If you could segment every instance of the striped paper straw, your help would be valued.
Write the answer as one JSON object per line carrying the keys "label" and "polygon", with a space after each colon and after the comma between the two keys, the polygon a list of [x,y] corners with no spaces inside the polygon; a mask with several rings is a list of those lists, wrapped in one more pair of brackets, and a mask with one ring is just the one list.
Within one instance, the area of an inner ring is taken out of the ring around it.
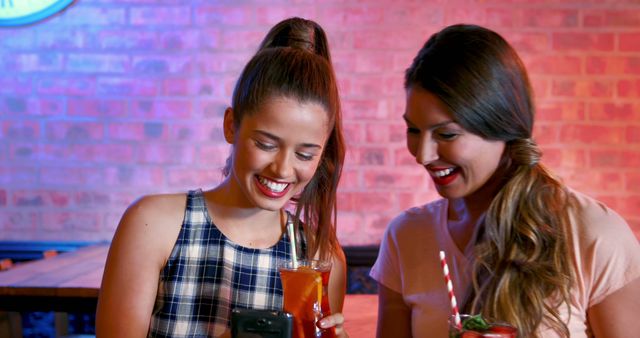
{"label": "striped paper straw", "polygon": [[440,251],[440,258],[445,280],[453,314],[454,318],[454,323],[456,327],[461,328],[461,321],[456,299],[453,289],[452,280],[451,282],[450,275],[448,265],[446,261],[444,251]]}

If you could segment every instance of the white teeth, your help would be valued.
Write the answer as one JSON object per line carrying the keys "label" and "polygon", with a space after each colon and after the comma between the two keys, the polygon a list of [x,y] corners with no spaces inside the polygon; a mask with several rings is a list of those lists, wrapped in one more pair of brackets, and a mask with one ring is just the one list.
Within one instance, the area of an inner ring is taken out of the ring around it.
{"label": "white teeth", "polygon": [[453,168],[449,168],[447,169],[446,169],[438,171],[433,171],[433,176],[438,177],[438,178],[446,176],[452,173],[454,170]]}
{"label": "white teeth", "polygon": [[259,176],[258,179],[260,183],[267,187],[271,190],[277,193],[281,192],[289,185],[286,183],[278,183],[271,181]]}

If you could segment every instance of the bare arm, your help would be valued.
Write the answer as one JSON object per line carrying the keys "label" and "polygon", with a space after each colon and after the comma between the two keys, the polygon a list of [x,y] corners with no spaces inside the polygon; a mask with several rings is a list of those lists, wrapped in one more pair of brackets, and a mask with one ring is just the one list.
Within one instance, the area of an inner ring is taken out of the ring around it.
{"label": "bare arm", "polygon": [[596,338],[628,337],[637,336],[640,331],[640,321],[636,318],[638,313],[640,313],[640,277],[636,279],[619,290],[608,296],[604,300],[588,309],[587,314],[589,323]]}
{"label": "bare arm", "polygon": [[378,284],[379,288],[379,302],[378,313],[377,338],[394,337],[412,337],[411,322],[411,308],[407,306],[401,294],[388,288],[381,284]]}
{"label": "bare arm", "polygon": [[346,290],[346,259],[342,248],[340,248],[334,254],[332,258],[332,268],[329,283],[329,288],[330,308],[333,313],[337,313],[342,312]]}
{"label": "bare arm", "polygon": [[168,226],[176,219],[172,216],[165,197],[146,197],[135,203],[126,211],[121,220],[112,242],[107,259],[98,304],[96,322],[96,332],[98,337],[146,337],[156,296],[159,274],[174,244],[182,217],[178,219],[178,226]]}

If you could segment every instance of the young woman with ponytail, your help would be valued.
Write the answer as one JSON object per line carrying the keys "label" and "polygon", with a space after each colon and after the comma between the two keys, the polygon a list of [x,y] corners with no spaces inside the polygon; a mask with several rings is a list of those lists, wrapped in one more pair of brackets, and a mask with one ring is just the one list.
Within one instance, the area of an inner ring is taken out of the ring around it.
{"label": "young woman with ponytail", "polygon": [[[259,50],[245,66],[235,86],[230,106],[224,110],[223,128],[225,140],[233,147],[221,183],[208,190],[196,189],[180,193],[147,195],[133,203],[125,212],[115,233],[108,255],[97,308],[96,323],[97,337],[230,337],[232,309],[283,310],[283,291],[277,264],[298,254],[300,258],[321,258],[333,262],[328,284],[331,313],[317,324],[323,328],[335,328],[336,337],[347,338],[342,310],[346,288],[346,263],[344,254],[336,236],[336,195],[345,153],[338,88],[324,33],[314,21],[291,17],[278,24],[267,34]],[[288,209],[292,209],[300,251],[293,253],[291,240],[285,229]]]}
{"label": "young woman with ponytail", "polygon": [[378,337],[446,337],[451,309],[437,251],[446,251],[454,289],[462,312],[476,314],[517,326],[519,337],[630,337],[640,335],[640,321],[634,318],[640,311],[640,245],[625,221],[605,205],[567,187],[540,162],[541,152],[532,137],[534,110],[531,91],[526,72],[515,50],[497,33],[482,27],[470,25],[453,25],[431,36],[406,72],[405,81],[407,100],[404,116],[407,126],[407,146],[416,161],[426,169],[443,199],[405,211],[391,222],[382,241],[379,257],[370,274],[379,282]]}

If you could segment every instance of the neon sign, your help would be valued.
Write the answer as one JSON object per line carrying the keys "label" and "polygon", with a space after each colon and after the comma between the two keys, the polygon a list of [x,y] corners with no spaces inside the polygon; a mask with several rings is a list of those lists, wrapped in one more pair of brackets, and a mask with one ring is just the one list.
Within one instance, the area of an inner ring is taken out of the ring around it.
{"label": "neon sign", "polygon": [[0,26],[16,26],[27,25],[47,18],[59,12],[69,6],[74,0],[0,0]]}

